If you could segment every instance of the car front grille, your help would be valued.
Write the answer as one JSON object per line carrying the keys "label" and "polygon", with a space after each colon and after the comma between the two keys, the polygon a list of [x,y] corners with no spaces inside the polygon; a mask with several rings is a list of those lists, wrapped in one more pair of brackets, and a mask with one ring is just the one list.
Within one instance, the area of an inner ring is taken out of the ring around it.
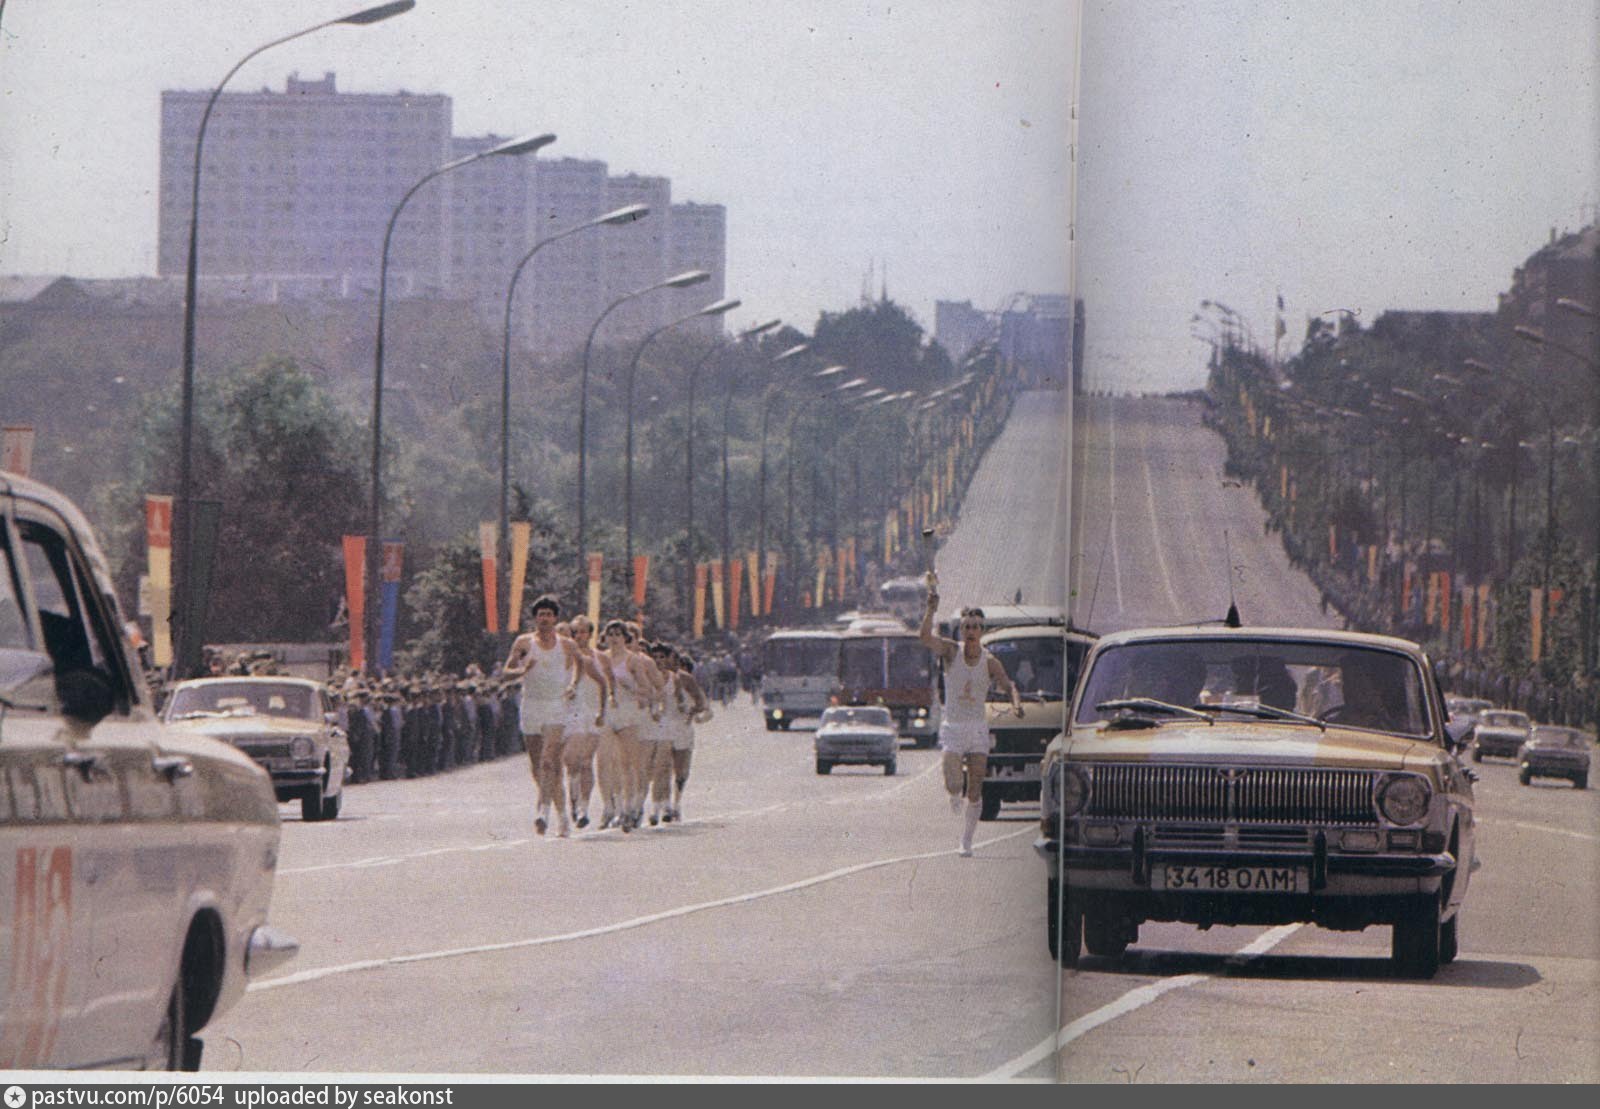
{"label": "car front grille", "polygon": [[1377,822],[1373,796],[1374,772],[1360,770],[1126,765],[1095,765],[1086,816],[1142,820],[1282,824],[1330,824],[1369,825]]}
{"label": "car front grille", "polygon": [[292,758],[290,743],[278,741],[258,741],[245,739],[236,741],[236,745],[246,754],[257,760],[269,758]]}
{"label": "car front grille", "polygon": [[1061,729],[1052,727],[1035,728],[992,726],[991,733],[994,739],[994,752],[999,753],[1026,754],[1041,754],[1056,735],[1060,733]]}

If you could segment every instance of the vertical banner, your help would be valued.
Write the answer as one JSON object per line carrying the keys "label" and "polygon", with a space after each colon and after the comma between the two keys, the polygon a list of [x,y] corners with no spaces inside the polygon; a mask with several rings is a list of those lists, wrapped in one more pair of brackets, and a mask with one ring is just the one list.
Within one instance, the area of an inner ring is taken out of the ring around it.
{"label": "vertical banner", "polygon": [[706,596],[709,567],[707,563],[696,563],[694,570],[693,624],[692,629],[695,640],[703,637],[706,611]]}
{"label": "vertical banner", "polygon": [[1530,660],[1535,663],[1541,661],[1542,653],[1544,602],[1544,593],[1540,587],[1532,587],[1529,592],[1530,606]]}
{"label": "vertical banner", "polygon": [[509,632],[516,633],[519,629],[531,537],[531,521],[515,521],[510,524],[510,571],[509,594],[506,627]]}
{"label": "vertical banner", "polygon": [[0,469],[26,477],[31,475],[31,461],[35,437],[35,428],[29,425],[6,425],[0,433]]}
{"label": "vertical banner", "polygon": [[380,595],[381,603],[380,636],[377,651],[377,667],[383,671],[391,670],[393,663],[393,648],[397,618],[399,586],[402,574],[403,556],[403,543],[395,541],[385,541],[382,546],[380,574]]}
{"label": "vertical banner", "polygon": [[893,524],[894,518],[892,514],[885,518],[883,526],[883,540],[882,544],[883,560],[885,564],[891,563],[894,554],[893,543]]}
{"label": "vertical banner", "polygon": [[749,584],[750,602],[750,613],[753,618],[767,614],[767,607],[761,604],[761,592],[759,566],[759,553],[754,550],[747,552],[746,560]]}
{"label": "vertical banner", "polygon": [[1378,549],[1376,543],[1367,547],[1367,563],[1368,579],[1370,584],[1376,584],[1378,580],[1377,555]]}
{"label": "vertical banner", "polygon": [[344,535],[342,539],[346,582],[346,610],[348,615],[349,647],[349,664],[352,671],[358,672],[365,669],[365,611],[366,585],[365,581],[366,537],[357,535]]}
{"label": "vertical banner", "polygon": [[770,614],[773,608],[778,562],[778,553],[769,551],[767,557],[762,607],[764,612]]}
{"label": "vertical banner", "polygon": [[848,551],[847,544],[842,542],[836,545],[835,552],[836,571],[835,578],[835,598],[842,603],[846,601],[848,558]]}
{"label": "vertical banner", "polygon": [[1280,498],[1284,499],[1288,499],[1288,475],[1286,465],[1280,465]]}
{"label": "vertical banner", "polygon": [[632,569],[633,581],[632,597],[635,610],[643,611],[647,594],[650,555],[644,554],[634,556]]}
{"label": "vertical banner", "polygon": [[1474,604],[1476,592],[1474,587],[1469,584],[1463,587],[1461,605],[1461,646],[1464,651],[1470,651],[1474,644],[1473,640]]}
{"label": "vertical banner", "polygon": [[1411,605],[1413,564],[1407,561],[1403,566],[1401,601],[1400,609],[1402,614],[1409,612]]}
{"label": "vertical banner", "polygon": [[1438,576],[1436,572],[1428,572],[1423,583],[1424,597],[1424,622],[1426,626],[1434,626],[1436,622]]}
{"label": "vertical banner", "polygon": [[1478,586],[1477,593],[1478,597],[1477,642],[1477,647],[1480,652],[1487,648],[1490,620],[1490,586],[1486,583]]}
{"label": "vertical banner", "polygon": [[740,622],[740,613],[744,562],[735,556],[729,563],[729,576],[728,580],[729,626],[731,630],[737,630]]}
{"label": "vertical banner", "polygon": [[149,595],[149,614],[152,620],[152,661],[157,668],[169,666],[173,660],[173,647],[171,630],[173,497],[151,494],[145,500],[148,557]]}
{"label": "vertical banner", "polygon": [[719,559],[710,563],[712,602],[715,621],[719,630],[727,628],[726,616],[724,603],[723,562]]}
{"label": "vertical banner", "polygon": [[1337,530],[1337,525],[1330,523],[1328,527],[1328,546],[1330,559],[1336,561],[1338,557]]}
{"label": "vertical banner", "polygon": [[596,552],[590,552],[587,557],[587,583],[588,587],[587,604],[587,616],[594,629],[594,641],[599,642],[601,599],[601,575],[603,563],[603,554]]}
{"label": "vertical banner", "polygon": [[499,632],[497,586],[497,524],[492,521],[480,522],[480,543],[485,622],[485,630],[492,634]]}
{"label": "vertical banner", "polygon": [[1450,573],[1442,570],[1439,575],[1440,579],[1440,585],[1438,591],[1440,610],[1440,626],[1448,642],[1448,634],[1451,628],[1451,590],[1452,586]]}
{"label": "vertical banner", "polygon": [[813,595],[814,607],[823,607],[825,600],[825,592],[829,561],[826,550],[818,552],[816,563],[816,585]]}

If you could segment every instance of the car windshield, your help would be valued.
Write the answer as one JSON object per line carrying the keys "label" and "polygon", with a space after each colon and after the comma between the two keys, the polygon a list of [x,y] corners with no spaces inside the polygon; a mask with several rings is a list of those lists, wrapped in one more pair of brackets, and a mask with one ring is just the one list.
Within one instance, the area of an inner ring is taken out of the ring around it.
{"label": "car windshield", "polygon": [[838,669],[839,641],[831,638],[785,639],[775,638],[766,642],[763,651],[763,674],[773,677],[835,677]]}
{"label": "car windshield", "polygon": [[307,720],[316,719],[311,689],[302,685],[255,682],[224,683],[180,687],[175,690],[167,710],[168,719],[174,720],[194,718],[200,716],[243,716],[258,715]]}
{"label": "car windshield", "polygon": [[[1421,736],[1431,734],[1421,667],[1415,659],[1400,652],[1334,641],[1197,637],[1143,641],[1110,646],[1098,652],[1084,684],[1075,719],[1080,725],[1110,719],[1127,710],[1110,705],[1103,711],[1096,707],[1111,702],[1140,699],[1222,714],[1230,707],[1296,713],[1335,725]],[[1189,718],[1190,714],[1162,714],[1162,723]]]}
{"label": "car windshield", "polygon": [[831,708],[824,711],[822,725],[848,725],[889,726],[893,723],[889,710],[882,708],[857,707]]}
{"label": "car windshield", "polygon": [[1580,748],[1586,745],[1587,737],[1581,733],[1563,728],[1537,728],[1532,731],[1531,740],[1543,747],[1561,747]]}
{"label": "car windshield", "polygon": [[1503,728],[1518,728],[1525,729],[1530,726],[1530,721],[1527,716],[1519,712],[1509,712],[1501,711],[1485,713],[1480,720],[1480,726]]}
{"label": "car windshield", "polygon": [[[1065,638],[1058,635],[998,640],[986,645],[986,649],[1000,661],[1021,694],[1038,694],[1049,700],[1063,699],[1064,680]],[[990,699],[1005,699],[999,690],[991,690]]]}

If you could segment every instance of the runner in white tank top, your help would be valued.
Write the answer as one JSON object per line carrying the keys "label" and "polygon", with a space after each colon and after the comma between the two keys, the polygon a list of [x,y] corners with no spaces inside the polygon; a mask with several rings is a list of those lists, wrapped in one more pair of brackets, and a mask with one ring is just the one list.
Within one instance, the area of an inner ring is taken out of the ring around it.
{"label": "runner in white tank top", "polygon": [[983,610],[969,607],[960,613],[960,643],[934,635],[933,623],[938,603],[936,574],[928,572],[928,602],[918,639],[932,650],[944,665],[945,694],[939,735],[945,783],[953,812],[962,812],[962,798],[966,799],[959,854],[971,856],[972,841],[981,810],[982,784],[987,771],[987,756],[992,743],[985,720],[985,702],[991,685],[1006,692],[1015,715],[1023,716],[1019,693],[1000,662],[982,647]]}
{"label": "runner in white tank top", "polygon": [[543,836],[549,824],[552,805],[557,811],[558,833],[565,838],[569,833],[569,823],[562,799],[563,740],[570,698],[581,667],[600,681],[592,663],[578,655],[571,639],[556,635],[555,627],[559,617],[559,602],[547,595],[536,600],[531,608],[536,631],[516,637],[503,669],[507,676],[521,678],[520,725],[538,791],[535,830]]}

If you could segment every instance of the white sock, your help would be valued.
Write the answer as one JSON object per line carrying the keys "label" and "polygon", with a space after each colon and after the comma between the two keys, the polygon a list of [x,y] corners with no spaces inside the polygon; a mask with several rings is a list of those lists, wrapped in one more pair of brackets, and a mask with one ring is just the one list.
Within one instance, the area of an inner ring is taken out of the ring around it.
{"label": "white sock", "polygon": [[982,804],[968,800],[964,813],[964,825],[961,840],[962,848],[967,851],[971,850],[974,835],[979,819]]}
{"label": "white sock", "polygon": [[949,802],[952,813],[957,814],[962,812],[963,794],[957,793],[953,793],[949,795]]}

